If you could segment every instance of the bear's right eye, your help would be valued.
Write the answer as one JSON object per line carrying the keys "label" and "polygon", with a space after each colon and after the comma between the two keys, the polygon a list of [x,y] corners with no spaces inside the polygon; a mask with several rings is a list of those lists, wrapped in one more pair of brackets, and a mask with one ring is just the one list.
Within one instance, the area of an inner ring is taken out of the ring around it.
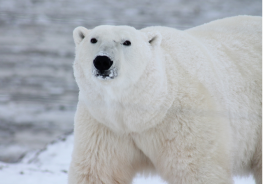
{"label": "bear's right eye", "polygon": [[89,41],[94,44],[97,43],[97,39],[93,38]]}
{"label": "bear's right eye", "polygon": [[128,40],[126,40],[123,44],[123,45],[128,46],[132,45],[130,44],[132,43]]}

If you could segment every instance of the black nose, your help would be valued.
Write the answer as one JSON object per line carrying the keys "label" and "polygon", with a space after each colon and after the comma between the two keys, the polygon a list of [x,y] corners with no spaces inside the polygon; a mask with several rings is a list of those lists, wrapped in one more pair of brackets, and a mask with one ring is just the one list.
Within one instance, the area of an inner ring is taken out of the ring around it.
{"label": "black nose", "polygon": [[113,62],[109,57],[105,56],[98,56],[94,59],[93,63],[96,69],[97,69],[101,71],[107,70],[112,66]]}

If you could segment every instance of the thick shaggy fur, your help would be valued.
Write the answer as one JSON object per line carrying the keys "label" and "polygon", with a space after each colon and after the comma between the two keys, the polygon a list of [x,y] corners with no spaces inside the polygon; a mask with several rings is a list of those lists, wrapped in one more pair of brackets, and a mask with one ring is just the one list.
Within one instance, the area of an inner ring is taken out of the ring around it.
{"label": "thick shaggy fur", "polygon": [[[257,184],[262,184],[262,118],[261,111],[262,97],[261,60],[262,54],[261,31],[262,21],[260,17],[240,16],[219,20],[187,30],[183,31],[165,27],[150,27],[140,30],[125,26],[100,26],[91,30],[81,27],[76,28],[73,33],[76,46],[76,58],[74,64],[74,74],[80,90],[79,95],[79,101],[75,118],[75,143],[69,175],[69,184],[129,184],[136,173],[145,171],[156,172],[170,184],[233,184],[232,176],[253,174]],[[101,53],[111,58],[118,75],[112,79],[104,80],[93,75],[93,59]],[[128,47],[122,44],[125,40],[129,40],[132,44]],[[98,43],[90,43],[91,38],[96,38]]]}

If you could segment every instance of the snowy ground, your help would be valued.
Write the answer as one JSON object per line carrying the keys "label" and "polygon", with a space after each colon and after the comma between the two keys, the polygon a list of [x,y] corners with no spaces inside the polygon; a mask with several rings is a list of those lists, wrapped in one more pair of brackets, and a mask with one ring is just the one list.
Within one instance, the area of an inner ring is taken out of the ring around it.
{"label": "snowy ground", "polygon": [[[71,157],[71,153],[73,148],[73,135],[69,135],[62,138],[50,144],[45,148],[37,152],[33,152],[24,158],[21,163],[17,164],[12,164],[0,163],[0,178],[1,184],[15,184],[19,183],[24,184],[67,184],[67,174],[70,161]],[[133,184],[166,184],[159,176],[154,176],[149,178],[145,178],[141,176],[138,176],[134,179]],[[254,184],[254,179],[250,177],[248,178],[235,178],[235,184]]]}

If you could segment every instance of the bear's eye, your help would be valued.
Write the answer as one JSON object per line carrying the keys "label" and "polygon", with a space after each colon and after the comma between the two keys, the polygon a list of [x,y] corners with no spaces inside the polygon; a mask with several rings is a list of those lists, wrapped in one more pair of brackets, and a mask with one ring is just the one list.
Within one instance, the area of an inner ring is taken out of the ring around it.
{"label": "bear's eye", "polygon": [[132,45],[130,44],[132,43],[128,40],[127,39],[124,43],[123,41],[123,45],[128,46]]}
{"label": "bear's eye", "polygon": [[89,41],[94,44],[97,43],[97,39],[93,38]]}

